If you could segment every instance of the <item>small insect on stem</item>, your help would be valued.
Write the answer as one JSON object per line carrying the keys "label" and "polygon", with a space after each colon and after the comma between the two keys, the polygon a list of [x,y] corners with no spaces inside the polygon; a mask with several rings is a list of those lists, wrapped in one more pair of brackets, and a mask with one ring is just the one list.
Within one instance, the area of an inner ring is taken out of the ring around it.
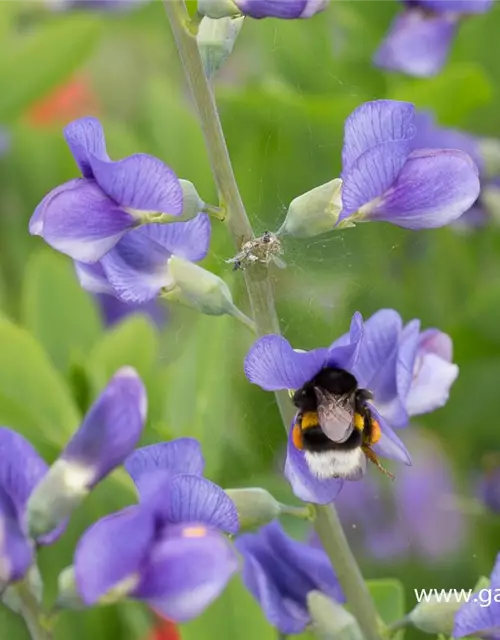
{"label": "small insect on stem", "polygon": [[282,269],[286,266],[279,256],[283,253],[280,241],[276,234],[267,231],[261,236],[245,242],[237,255],[230,259],[226,260],[227,263],[233,264],[233,270],[243,270],[254,264],[263,264],[267,265],[273,262]]}

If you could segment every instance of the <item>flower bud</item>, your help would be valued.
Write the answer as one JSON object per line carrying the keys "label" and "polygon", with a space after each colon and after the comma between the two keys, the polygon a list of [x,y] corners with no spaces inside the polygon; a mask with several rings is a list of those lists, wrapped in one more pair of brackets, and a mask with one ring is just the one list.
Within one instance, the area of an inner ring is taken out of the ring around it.
{"label": "flower bud", "polygon": [[332,230],[337,222],[342,208],[341,194],[342,180],[338,178],[317,187],[295,198],[290,205],[284,222],[278,233],[288,234],[298,238],[306,238],[315,236]]}
{"label": "flower bud", "polygon": [[73,565],[71,565],[62,570],[58,577],[58,592],[56,604],[58,608],[64,609],[77,610],[84,609],[85,605],[82,600],[77,590],[75,574],[75,569]]}
{"label": "flower bud", "polygon": [[227,314],[232,315],[250,327],[251,322],[234,304],[231,293],[227,285],[221,278],[197,265],[174,255],[168,261],[169,272],[172,278],[172,285],[169,289],[165,289],[162,294],[165,299],[188,306],[208,315],[222,315]]}
{"label": "flower bud", "polygon": [[312,629],[317,640],[363,640],[363,635],[354,617],[345,608],[335,601],[318,591],[311,591],[307,597],[307,603],[312,622]]}
{"label": "flower bud", "polygon": [[483,164],[481,173],[489,177],[494,177],[500,175],[500,140],[492,138],[484,138],[479,141],[479,149]]}
{"label": "flower bud", "polygon": [[449,602],[445,602],[441,596],[439,599],[434,595],[430,596],[429,601],[422,601],[409,613],[408,618],[416,628],[424,632],[430,634],[443,634],[451,637],[453,630],[455,614],[463,603],[461,599],[452,593],[449,598]]}
{"label": "flower bud", "polygon": [[200,24],[197,36],[197,41],[206,76],[210,80],[222,66],[231,53],[233,49],[235,42],[243,25],[244,18],[242,17],[232,18],[228,17],[220,19],[213,19],[208,17],[204,17]]}
{"label": "flower bud", "polygon": [[481,201],[489,216],[493,223],[500,224],[500,185],[498,184],[491,183],[484,186],[481,193]]}
{"label": "flower bud", "polygon": [[264,489],[260,488],[245,488],[241,489],[229,489],[225,492],[231,499],[235,505],[238,512],[240,527],[240,531],[258,528],[267,524],[276,519],[280,514],[280,505],[270,493]]}
{"label": "flower bud", "polygon": [[239,15],[240,11],[237,4],[231,0],[198,0],[198,13],[213,19],[217,19]]}

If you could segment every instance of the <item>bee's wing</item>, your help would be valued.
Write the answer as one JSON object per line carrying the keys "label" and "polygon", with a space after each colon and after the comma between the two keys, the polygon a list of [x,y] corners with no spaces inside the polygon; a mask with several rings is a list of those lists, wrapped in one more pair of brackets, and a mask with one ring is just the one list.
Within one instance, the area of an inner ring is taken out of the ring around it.
{"label": "bee's wing", "polygon": [[328,438],[334,442],[338,443],[342,443],[346,441],[352,433],[354,429],[353,422],[353,416],[354,410],[352,397],[338,397],[318,387],[314,387],[314,391],[317,399],[317,410],[320,427]]}

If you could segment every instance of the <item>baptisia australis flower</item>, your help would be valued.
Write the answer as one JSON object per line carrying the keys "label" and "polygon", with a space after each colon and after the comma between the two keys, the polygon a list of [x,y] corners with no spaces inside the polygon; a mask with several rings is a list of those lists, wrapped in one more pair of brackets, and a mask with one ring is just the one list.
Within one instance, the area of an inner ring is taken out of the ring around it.
{"label": "baptisia australis flower", "polygon": [[81,425],[57,459],[31,493],[27,507],[29,528],[32,535],[37,537],[46,533],[62,522],[89,493],[93,487],[124,461],[127,456],[133,451],[141,435],[145,422],[147,407],[147,400],[144,386],[134,369],[125,366],[113,376],[106,387],[90,408]]}
{"label": "baptisia australis flower", "polygon": [[500,554],[498,554],[490,578],[490,583],[489,588],[485,588],[473,594],[467,603],[463,604],[458,610],[455,616],[454,626],[452,634],[453,638],[461,638],[467,636],[474,636],[487,639],[497,638],[500,634]]}
{"label": "baptisia australis flower", "polygon": [[418,112],[416,116],[418,146],[428,148],[454,148],[465,152],[472,158],[478,167],[481,184],[481,191],[477,199],[468,211],[455,222],[454,226],[461,228],[466,228],[483,226],[490,220],[500,220],[500,141],[494,139],[477,137],[463,131],[439,126],[430,112]]}
{"label": "baptisia australis flower", "polygon": [[95,263],[106,255],[128,231],[147,223],[189,219],[200,211],[200,205],[189,186],[190,197],[184,198],[183,185],[171,169],[158,159],[145,154],[136,154],[119,161],[111,161],[107,155],[103,129],[96,118],[82,118],[68,125],[64,131],[66,141],[84,177],[69,181],[51,191],[37,207],[30,221],[29,229],[31,234],[42,236],[49,245],[75,259],[87,263]]}
{"label": "baptisia australis flower", "polygon": [[360,105],[346,120],[342,155],[343,169],[341,176],[342,184],[335,180],[293,201],[280,232],[307,238],[331,229],[353,226],[356,222],[383,221],[414,230],[439,227],[449,224],[467,211],[478,197],[480,188],[478,170],[471,157],[461,150],[445,149],[430,149],[420,146],[417,134],[418,128],[414,106],[410,103],[388,100],[377,100]]}
{"label": "baptisia australis flower", "polygon": [[34,561],[34,544],[44,545],[53,543],[62,532],[64,527],[57,527],[43,535],[36,536],[32,539],[28,536],[27,517],[27,506],[30,496],[37,485],[47,474],[49,467],[32,446],[23,436],[5,427],[0,427],[0,594],[8,584],[22,579]]}
{"label": "baptisia australis flower", "polygon": [[234,543],[244,559],[243,570],[243,578],[244,584],[261,606],[267,619],[283,634],[299,634],[311,623],[311,614],[308,607],[308,595],[315,591],[319,591],[337,602],[344,602],[344,598],[338,580],[324,551],[288,537],[278,522],[273,522],[253,534],[245,534],[238,537]]}
{"label": "baptisia australis flower", "polygon": [[145,601],[161,615],[173,621],[182,622],[197,616],[219,595],[238,566],[236,554],[223,532],[235,534],[239,526],[236,507],[222,489],[203,477],[204,461],[198,442],[190,438],[182,438],[170,442],[148,446],[137,450],[127,459],[125,466],[135,483],[139,493],[139,503],[101,519],[86,531],[77,545],[74,560],[74,573],[77,591],[86,606],[113,601],[126,596]]}
{"label": "baptisia australis flower", "polygon": [[339,338],[329,347],[307,351],[294,350],[283,337],[275,335],[264,336],[254,343],[245,360],[245,373],[250,381],[269,391],[288,389],[293,395],[293,401],[298,410],[289,432],[285,468],[285,474],[297,496],[305,501],[323,504],[332,501],[341,489],[344,479],[355,480],[365,475],[367,458],[383,470],[378,459],[379,455],[410,464],[410,458],[406,448],[390,426],[403,427],[408,424],[409,416],[431,411],[443,405],[447,400],[450,387],[459,370],[451,361],[451,339],[434,328],[420,333],[420,322],[416,319],[404,326],[398,312],[386,309],[376,313],[364,324],[359,313],[354,314],[349,333]]}
{"label": "baptisia australis flower", "polygon": [[308,18],[323,10],[328,5],[328,0],[198,0],[198,10],[200,14],[212,18],[221,18],[242,15],[258,19],[269,17],[271,18],[288,19]]}
{"label": "baptisia australis flower", "polygon": [[392,70],[399,71],[415,76],[427,77],[437,74],[443,66],[460,22],[466,15],[484,13],[491,8],[494,0],[403,0],[404,9],[394,20],[387,35],[375,55],[374,61],[378,66]]}
{"label": "baptisia australis flower", "polygon": [[383,561],[412,557],[431,563],[444,561],[462,548],[466,538],[467,524],[463,515],[457,504],[457,490],[446,452],[437,439],[419,429],[413,429],[405,436],[405,442],[412,455],[412,466],[406,466],[398,470],[397,483],[383,483],[371,476],[360,482],[346,484],[336,500],[336,507],[345,530],[350,532],[350,541],[355,551]]}

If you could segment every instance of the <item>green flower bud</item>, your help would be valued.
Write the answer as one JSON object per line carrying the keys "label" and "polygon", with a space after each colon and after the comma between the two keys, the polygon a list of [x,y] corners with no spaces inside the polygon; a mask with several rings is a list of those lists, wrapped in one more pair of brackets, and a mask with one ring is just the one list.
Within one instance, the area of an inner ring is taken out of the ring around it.
{"label": "green flower bud", "polygon": [[226,490],[227,495],[231,498],[237,508],[240,525],[240,530],[245,530],[254,529],[265,525],[276,519],[280,514],[280,505],[270,493],[264,489],[260,488],[244,488],[242,489],[232,489]]}
{"label": "green flower bud", "polygon": [[484,138],[479,141],[479,147],[480,153],[483,159],[483,168],[482,173],[489,177],[494,177],[500,175],[500,140],[492,138]]}
{"label": "green flower bud", "polygon": [[244,18],[242,16],[235,18],[227,17],[219,19],[213,19],[208,17],[204,17],[201,22],[198,30],[197,39],[198,46],[207,78],[211,79],[221,67],[232,52],[236,40],[243,25]]}
{"label": "green flower bud", "polygon": [[234,304],[231,293],[227,285],[221,278],[197,265],[174,255],[168,261],[169,272],[172,278],[172,286],[162,292],[162,297],[172,302],[183,304],[208,315],[222,315],[227,314],[235,317],[247,326],[253,329],[253,323]]}
{"label": "green flower bud", "polygon": [[198,13],[213,19],[235,16],[240,14],[240,11],[236,3],[232,0],[198,0]]}
{"label": "green flower bud", "polygon": [[85,604],[82,601],[77,591],[74,566],[71,565],[65,568],[58,576],[58,592],[56,604],[59,608],[64,609],[79,610],[85,608]]}
{"label": "green flower bud", "polygon": [[31,537],[35,539],[54,529],[77,508],[89,493],[88,487],[90,479],[94,477],[94,469],[90,467],[80,466],[62,459],[59,459],[52,465],[47,473],[35,488],[29,499],[27,507],[28,528]]}
{"label": "green flower bud", "polygon": [[308,595],[307,599],[308,609],[311,616],[312,624],[312,629],[318,640],[363,640],[363,635],[354,617],[341,605],[319,591],[311,591]]}
{"label": "green flower bud", "polygon": [[443,634],[447,636],[451,636],[454,624],[454,617],[459,608],[464,604],[463,600],[450,593],[449,602],[445,602],[443,597],[439,597],[439,602],[435,595],[429,598],[429,601],[422,601],[408,614],[408,618],[414,626],[426,633],[433,634]]}
{"label": "green flower bud", "polygon": [[288,234],[298,238],[306,238],[315,236],[332,230],[337,222],[342,208],[341,194],[342,180],[338,178],[317,187],[295,198],[290,205],[284,222],[278,233]]}

